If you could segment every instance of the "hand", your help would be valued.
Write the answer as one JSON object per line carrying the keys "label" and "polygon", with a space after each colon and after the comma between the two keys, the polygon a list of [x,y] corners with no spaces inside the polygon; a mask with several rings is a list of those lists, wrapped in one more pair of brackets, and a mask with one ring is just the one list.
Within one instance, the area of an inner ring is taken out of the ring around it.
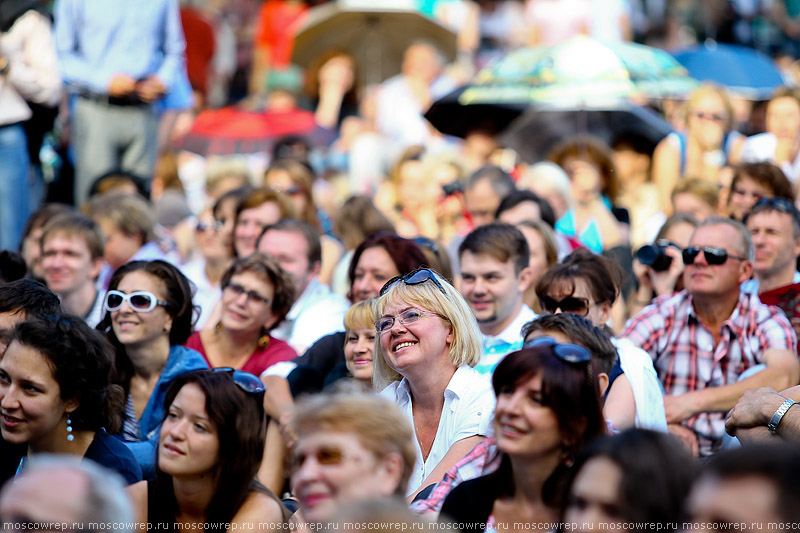
{"label": "hand", "polygon": [[666,255],[672,258],[669,268],[667,270],[658,272],[651,269],[649,273],[653,288],[658,296],[674,293],[677,282],[683,274],[685,267],[683,262],[681,250],[674,246],[666,246],[665,251]]}
{"label": "hand", "polygon": [[669,395],[664,395],[664,405],[667,422],[671,424],[678,424],[690,418],[696,414],[695,408],[696,402],[692,401],[691,393],[673,396]]}
{"label": "hand", "polygon": [[108,86],[108,94],[113,97],[121,97],[128,96],[136,90],[136,81],[131,77],[123,73],[118,73],[113,75]]}
{"label": "hand", "polygon": [[679,424],[668,424],[668,430],[670,434],[678,439],[688,450],[694,458],[699,457],[699,445],[695,433],[691,430]]}
{"label": "hand", "polygon": [[145,102],[151,102],[163,96],[166,92],[166,88],[159,78],[153,75],[145,79],[136,83],[136,92],[140,99]]}
{"label": "hand", "polygon": [[738,436],[743,429],[767,425],[772,415],[785,399],[771,387],[763,387],[746,391],[740,398],[734,407],[728,414],[725,424],[726,432],[732,436]]}
{"label": "hand", "polygon": [[291,413],[285,413],[278,418],[277,420],[280,433],[283,438],[287,448],[292,449],[297,442],[298,438],[291,424]]}

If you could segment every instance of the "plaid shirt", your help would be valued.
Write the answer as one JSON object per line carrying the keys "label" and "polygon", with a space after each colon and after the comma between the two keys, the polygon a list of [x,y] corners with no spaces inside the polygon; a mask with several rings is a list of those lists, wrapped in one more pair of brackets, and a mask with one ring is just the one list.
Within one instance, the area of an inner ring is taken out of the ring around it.
{"label": "plaid shirt", "polygon": [[446,498],[452,489],[461,483],[493,472],[500,466],[501,455],[497,449],[495,437],[489,437],[477,444],[471,451],[455,464],[451,470],[446,473],[442,480],[435,485],[428,498],[413,502],[410,506],[411,510],[420,514],[439,513]]}
{"label": "plaid shirt", "polygon": [[[713,334],[701,323],[694,310],[691,296],[685,291],[661,297],[627,322],[623,335],[650,354],[666,394],[679,395],[693,391],[735,383],[744,371],[762,362],[763,352],[768,349],[783,349],[795,351],[797,341],[792,327],[780,309],[762,304],[756,295],[741,293],[737,305],[728,319],[719,327],[719,341],[715,347]],[[719,450],[725,433],[724,426],[725,412],[700,413],[683,423],[697,434],[701,457]]]}

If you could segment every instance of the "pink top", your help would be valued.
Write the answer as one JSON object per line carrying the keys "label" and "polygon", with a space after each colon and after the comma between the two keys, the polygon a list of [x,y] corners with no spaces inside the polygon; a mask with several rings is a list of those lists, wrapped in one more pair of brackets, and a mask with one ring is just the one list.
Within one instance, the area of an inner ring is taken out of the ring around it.
{"label": "pink top", "polygon": [[[291,360],[297,356],[295,351],[287,342],[271,337],[268,346],[264,349],[257,349],[251,356],[242,366],[240,370],[259,376],[267,368],[276,363]],[[199,331],[192,334],[185,345],[188,348],[195,350],[200,353],[209,365],[209,367],[213,367],[212,363],[208,360],[200,335]]]}

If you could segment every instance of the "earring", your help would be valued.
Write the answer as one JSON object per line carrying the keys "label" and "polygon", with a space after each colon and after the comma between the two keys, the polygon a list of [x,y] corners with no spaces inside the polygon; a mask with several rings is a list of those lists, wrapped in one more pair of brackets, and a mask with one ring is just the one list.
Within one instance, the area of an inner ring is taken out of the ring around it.
{"label": "earring", "polygon": [[73,430],[70,415],[68,415],[67,424],[67,440],[70,442],[74,441],[75,436],[72,433]]}
{"label": "earring", "polygon": [[262,350],[266,349],[269,346],[270,342],[270,337],[268,332],[265,332],[262,328],[262,334],[258,341],[258,347]]}

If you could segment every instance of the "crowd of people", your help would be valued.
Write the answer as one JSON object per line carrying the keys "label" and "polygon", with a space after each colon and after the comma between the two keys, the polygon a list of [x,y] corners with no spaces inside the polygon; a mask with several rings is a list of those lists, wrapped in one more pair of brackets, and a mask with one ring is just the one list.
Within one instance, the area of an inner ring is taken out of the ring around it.
{"label": "crowd of people", "polygon": [[[329,2],[208,0],[55,0],[1,0],[0,10],[0,520],[4,530],[71,524],[60,529],[309,529],[382,530],[374,524],[481,531],[643,529],[667,530],[758,529],[799,524],[800,426],[800,213],[800,92],[791,81],[800,21],[794,2],[702,2],[630,0],[417,0],[409,13],[436,21],[456,45],[450,56],[430,40],[409,40],[394,76],[384,79],[348,50],[330,47],[304,68],[291,62],[295,33]],[[490,59],[523,46],[548,46],[585,34],[600,42],[638,40],[667,47],[682,43],[692,34],[728,40],[773,52],[788,81],[763,102],[710,82],[668,100],[648,102],[674,130],[655,144],[623,130],[610,143],[587,134],[560,137],[543,160],[531,161],[503,144],[491,124],[472,124],[463,139],[442,134],[424,116],[433,101],[468,82]],[[190,142],[194,119],[235,102],[223,111],[310,125],[251,150],[235,140],[227,156],[205,152]]]}

